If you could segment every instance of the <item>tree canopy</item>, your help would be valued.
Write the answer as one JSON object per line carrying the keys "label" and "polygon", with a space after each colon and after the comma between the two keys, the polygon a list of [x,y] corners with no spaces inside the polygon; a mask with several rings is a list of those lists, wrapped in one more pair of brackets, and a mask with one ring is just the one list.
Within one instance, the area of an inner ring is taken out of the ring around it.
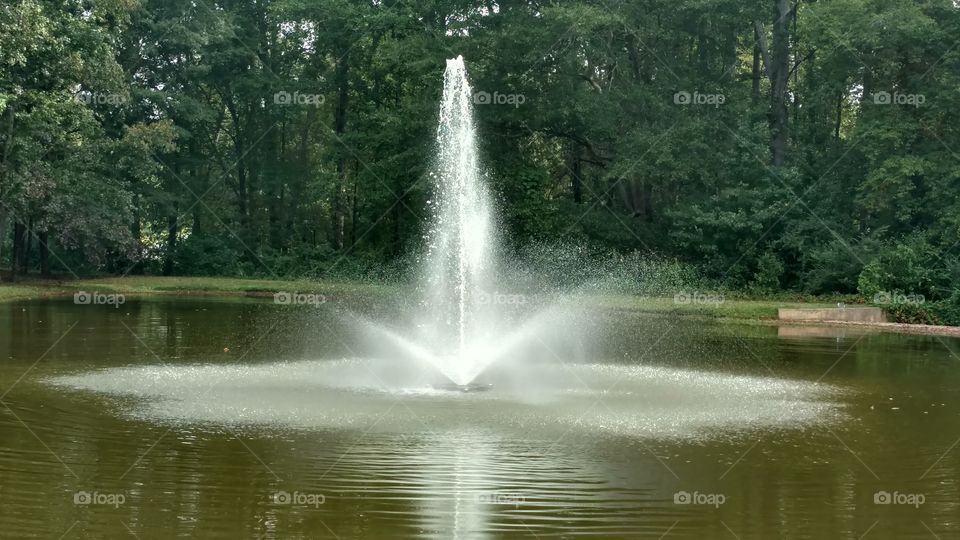
{"label": "tree canopy", "polygon": [[960,9],[954,0],[591,0],[498,2],[489,0],[12,0],[0,9],[0,258],[15,272],[322,276],[374,273],[416,251],[424,230],[437,106],[445,59],[463,54],[472,77],[485,164],[513,250],[535,242],[574,242],[599,251],[640,252],[689,264],[701,275],[730,287],[815,293],[897,290],[957,301],[960,264]]}

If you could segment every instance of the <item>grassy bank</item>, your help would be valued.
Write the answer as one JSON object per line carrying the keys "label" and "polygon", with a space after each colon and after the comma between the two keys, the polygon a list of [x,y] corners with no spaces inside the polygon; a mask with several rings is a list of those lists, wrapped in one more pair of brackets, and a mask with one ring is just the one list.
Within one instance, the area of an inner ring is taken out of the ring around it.
{"label": "grassy bank", "polygon": [[181,295],[190,296],[269,296],[279,292],[291,292],[321,294],[331,297],[384,295],[396,293],[396,287],[371,283],[330,281],[274,280],[204,277],[127,276],[63,281],[45,280],[25,280],[15,283],[0,283],[0,301],[25,300],[51,297],[68,296],[80,291],[106,293],[118,293],[130,296]]}
{"label": "grassy bank", "polygon": [[[319,294],[332,298],[381,297],[397,295],[400,291],[396,285],[343,281],[270,280],[206,277],[161,277],[130,276],[64,281],[25,280],[14,284],[0,283],[0,301],[9,301],[68,296],[79,291],[106,293],[119,293],[130,296],[150,296],[171,295],[194,296],[270,296],[279,291]],[[593,294],[570,300],[583,301],[600,308],[656,313],[672,313],[717,318],[748,320],[775,319],[779,307],[830,307],[833,303],[825,301],[801,302],[776,299],[725,299],[715,302],[699,302],[694,299],[676,301],[674,297],[656,297],[625,295],[601,295]]]}
{"label": "grassy bank", "polygon": [[662,313],[674,313],[684,315],[692,315],[715,318],[757,320],[776,319],[778,308],[821,308],[836,306],[835,302],[820,301],[804,302],[769,299],[725,299],[721,302],[698,303],[691,301],[683,303],[684,298],[679,302],[673,297],[654,297],[623,295],[612,295],[610,296],[591,296],[591,302],[600,307],[641,312]]}

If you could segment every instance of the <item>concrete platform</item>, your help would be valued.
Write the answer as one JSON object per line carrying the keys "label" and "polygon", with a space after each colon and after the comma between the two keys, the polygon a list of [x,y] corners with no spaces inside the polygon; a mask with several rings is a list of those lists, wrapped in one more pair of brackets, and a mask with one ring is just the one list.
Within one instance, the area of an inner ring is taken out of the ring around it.
{"label": "concrete platform", "polygon": [[779,320],[790,321],[827,322],[831,321],[877,323],[887,322],[885,314],[882,309],[874,307],[845,307],[841,308],[779,308],[778,313]]}

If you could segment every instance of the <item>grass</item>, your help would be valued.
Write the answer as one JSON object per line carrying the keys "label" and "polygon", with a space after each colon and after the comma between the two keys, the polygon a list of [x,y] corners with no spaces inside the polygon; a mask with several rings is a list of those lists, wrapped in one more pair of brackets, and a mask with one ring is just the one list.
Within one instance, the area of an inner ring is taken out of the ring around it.
{"label": "grass", "polygon": [[11,284],[3,282],[0,286],[0,302],[38,298],[66,294],[66,290],[59,287],[37,286],[21,283]]}
{"label": "grass", "polygon": [[[78,291],[109,293],[119,293],[132,296],[182,295],[187,296],[270,296],[279,291],[322,294],[329,298],[356,297],[379,298],[397,295],[401,289],[395,285],[350,281],[273,280],[213,277],[184,277],[128,276],[64,281],[29,279],[12,284],[0,282],[0,302],[72,295]],[[795,299],[726,299],[717,303],[678,302],[672,297],[655,297],[611,294],[581,296],[572,301],[585,301],[599,308],[655,313],[666,313],[723,319],[752,320],[776,319],[778,307],[832,307],[834,302],[814,299],[799,301]]]}
{"label": "grass", "polygon": [[721,302],[707,303],[677,303],[673,297],[654,297],[623,295],[591,296],[591,303],[603,308],[652,313],[672,313],[722,319],[743,319],[750,320],[777,319],[777,308],[810,308],[835,307],[836,303],[824,301],[801,302],[766,299],[725,299]]}
{"label": "grass", "polygon": [[61,296],[67,296],[79,291],[107,293],[117,293],[134,296],[172,295],[263,296],[269,296],[280,291],[317,294],[323,294],[329,297],[360,296],[381,296],[396,293],[396,287],[371,283],[339,281],[276,280],[206,277],[127,276],[63,281],[29,279],[13,283],[0,283],[0,301],[22,300]]}

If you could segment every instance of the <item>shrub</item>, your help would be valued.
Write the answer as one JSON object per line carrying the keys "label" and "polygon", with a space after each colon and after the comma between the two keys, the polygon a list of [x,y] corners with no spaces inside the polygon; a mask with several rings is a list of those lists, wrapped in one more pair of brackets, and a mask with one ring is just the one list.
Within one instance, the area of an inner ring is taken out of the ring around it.
{"label": "shrub", "polygon": [[757,259],[757,266],[750,288],[755,291],[761,293],[766,293],[777,292],[780,287],[780,278],[784,271],[784,264],[776,255],[770,252],[766,252]]}
{"label": "shrub", "polygon": [[941,320],[932,309],[928,306],[917,304],[911,304],[903,303],[887,307],[885,310],[895,322],[911,324],[925,324],[936,325],[943,324]]}
{"label": "shrub", "polygon": [[238,275],[241,271],[239,260],[241,252],[227,244],[222,237],[216,236],[191,235],[178,244],[176,260],[176,273],[180,275],[220,276]]}
{"label": "shrub", "polygon": [[955,289],[949,298],[936,302],[931,305],[931,309],[943,324],[960,326],[960,290]]}
{"label": "shrub", "polygon": [[921,294],[928,298],[937,298],[937,291],[950,284],[943,281],[946,276],[938,250],[927,242],[923,236],[915,236],[884,249],[863,268],[858,279],[858,290],[865,296],[869,298],[880,292],[898,292],[906,294]]}

